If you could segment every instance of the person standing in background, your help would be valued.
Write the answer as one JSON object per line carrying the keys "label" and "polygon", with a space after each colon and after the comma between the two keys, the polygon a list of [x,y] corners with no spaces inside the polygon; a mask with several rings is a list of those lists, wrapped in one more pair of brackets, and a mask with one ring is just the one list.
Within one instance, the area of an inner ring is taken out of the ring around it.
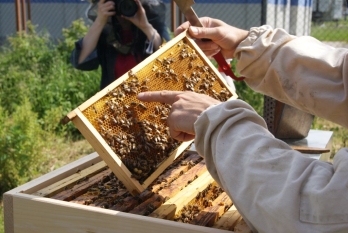
{"label": "person standing in background", "polygon": [[100,88],[101,90],[131,69],[159,48],[163,42],[171,40],[166,26],[164,22],[166,9],[162,1],[158,0],[133,0],[111,1],[102,0],[98,1],[93,1],[87,11],[87,17],[94,21],[86,35],[75,43],[75,47],[71,54],[70,62],[77,69],[86,71],[98,69],[99,65],[101,66],[101,81]]}

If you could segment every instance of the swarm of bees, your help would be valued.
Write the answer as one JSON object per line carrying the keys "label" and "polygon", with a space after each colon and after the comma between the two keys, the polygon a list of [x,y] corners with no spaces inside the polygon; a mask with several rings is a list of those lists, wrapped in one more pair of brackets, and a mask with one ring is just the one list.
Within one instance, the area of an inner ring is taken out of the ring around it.
{"label": "swarm of bees", "polygon": [[135,73],[132,70],[128,72],[128,78],[115,88],[107,92],[109,93],[83,111],[83,113],[131,173],[133,178],[137,179],[141,183],[153,173],[156,169],[180,144],[180,143],[170,137],[167,125],[167,119],[171,109],[170,105],[159,103],[141,103],[136,97],[138,93],[146,91],[166,90],[191,91],[208,95],[221,101],[226,101],[233,95],[224,85],[216,75],[204,62],[195,51],[184,39]]}
{"label": "swarm of bees", "polygon": [[131,196],[130,193],[125,191],[126,189],[124,185],[117,178],[113,173],[108,176],[104,177],[104,179],[94,185],[90,187],[84,195],[86,198],[84,202],[85,205],[89,205],[93,204],[100,203],[99,206],[102,208],[108,209],[118,203],[122,203],[124,199]]}
{"label": "swarm of bees", "polygon": [[[223,191],[220,187],[215,184],[209,184],[208,187],[198,194],[195,199],[194,199],[188,204],[184,206],[174,218],[174,221],[180,222],[187,223],[191,222],[195,217],[197,217],[200,212],[205,208],[212,206],[212,203]],[[226,209],[230,206],[225,206],[225,210]],[[223,204],[224,206],[224,203],[220,203]]]}

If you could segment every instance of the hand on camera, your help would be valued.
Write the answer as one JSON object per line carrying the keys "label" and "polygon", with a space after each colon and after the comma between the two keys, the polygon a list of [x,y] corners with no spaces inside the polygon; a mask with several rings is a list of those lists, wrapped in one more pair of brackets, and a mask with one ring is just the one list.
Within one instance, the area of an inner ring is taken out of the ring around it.
{"label": "hand on camera", "polygon": [[109,16],[113,16],[116,14],[115,9],[115,4],[113,1],[101,0],[98,3],[98,12],[97,16],[96,21],[104,25],[107,23],[108,19]]}
{"label": "hand on camera", "polygon": [[138,7],[138,11],[133,15],[135,16],[129,17],[122,15],[122,17],[130,21],[131,22],[140,29],[143,30],[144,30],[151,25],[150,24],[148,21],[145,10],[142,5],[140,1],[138,0],[134,0]]}

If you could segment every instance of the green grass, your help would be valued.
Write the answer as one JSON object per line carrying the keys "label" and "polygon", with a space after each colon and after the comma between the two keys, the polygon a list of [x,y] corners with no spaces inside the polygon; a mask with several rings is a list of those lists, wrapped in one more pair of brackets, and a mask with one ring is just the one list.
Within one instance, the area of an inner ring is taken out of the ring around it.
{"label": "green grass", "polygon": [[336,22],[329,21],[331,22],[322,22],[324,23],[316,24],[312,23],[311,30],[311,35],[321,41],[344,41],[348,42],[348,21],[341,20]]}

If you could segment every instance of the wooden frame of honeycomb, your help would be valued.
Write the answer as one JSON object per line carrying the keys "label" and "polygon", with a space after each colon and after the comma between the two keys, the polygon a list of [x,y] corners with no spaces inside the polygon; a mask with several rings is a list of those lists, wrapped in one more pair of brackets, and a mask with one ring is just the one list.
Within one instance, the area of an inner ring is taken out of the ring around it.
{"label": "wooden frame of honeycomb", "polygon": [[170,106],[162,103],[144,103],[137,100],[137,94],[144,91],[170,90],[185,91],[193,91],[209,95],[214,98],[224,101],[237,98],[236,93],[229,87],[224,79],[213,65],[196,44],[184,31],[179,35],[164,45],[158,50],[138,65],[85,102],[66,116],[67,121],[71,120],[107,164],[116,176],[120,179],[130,192],[135,195],[145,190],[147,186],[186,149],[190,146],[191,142],[178,142],[170,137],[166,121],[168,115],[170,111]]}

